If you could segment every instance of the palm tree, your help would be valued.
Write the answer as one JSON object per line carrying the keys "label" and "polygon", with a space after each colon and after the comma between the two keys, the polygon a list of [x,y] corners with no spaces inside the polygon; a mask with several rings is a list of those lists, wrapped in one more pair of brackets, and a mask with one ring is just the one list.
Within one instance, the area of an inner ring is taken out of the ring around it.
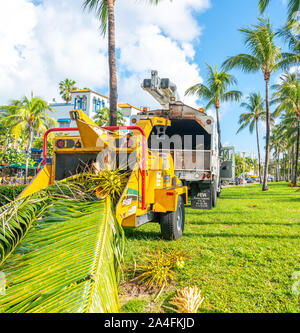
{"label": "palm tree", "polygon": [[249,54],[241,54],[229,58],[224,62],[223,67],[226,71],[235,68],[239,68],[248,73],[255,73],[261,71],[264,77],[265,83],[266,122],[266,134],[265,157],[265,161],[264,176],[262,190],[267,192],[268,188],[267,183],[269,161],[270,145],[270,123],[271,119],[270,114],[269,87],[270,79],[272,74],[281,68],[285,68],[289,65],[296,64],[300,61],[300,55],[298,54],[290,58],[283,58],[281,48],[276,45],[274,41],[276,34],[271,26],[270,21],[268,20],[259,19],[258,24],[253,26],[252,29],[248,28],[243,28],[239,29],[245,36],[245,43],[250,52]]}
{"label": "palm tree", "polygon": [[[114,8],[115,4],[115,0],[84,0],[83,5],[84,9],[95,12],[100,21],[100,27],[102,35],[105,36],[108,31],[108,53],[109,71],[109,75],[110,105],[110,126],[117,126],[117,110],[118,100],[117,77],[116,59],[115,52],[115,13]],[[148,2],[154,4],[158,4],[159,0],[148,0]]]}
{"label": "palm tree", "polygon": [[283,57],[283,64],[286,58],[286,70],[288,70],[289,65],[290,61],[294,58],[295,62],[299,62],[300,44],[300,25],[297,31],[289,26],[290,25],[285,25],[284,27],[278,30],[277,34],[288,47],[289,51],[290,52],[284,52],[282,53]]}
{"label": "palm tree", "polygon": [[[95,122],[98,126],[108,126],[109,124],[109,110],[108,108],[104,108],[100,110],[97,110],[96,114],[93,118]],[[124,126],[125,123],[124,118],[122,113],[118,109],[117,114],[117,126]]]}
{"label": "palm tree", "polygon": [[71,95],[70,94],[72,90],[76,90],[78,88],[74,85],[76,85],[76,82],[73,80],[67,78],[59,83],[59,85],[60,95],[61,95],[63,100],[67,103],[70,103],[71,99]]}
{"label": "palm tree", "polygon": [[[292,22],[291,23],[295,21],[295,17],[294,16],[297,11],[299,11],[300,4],[300,0],[289,0],[288,7],[288,22]],[[270,2],[270,0],[259,0],[259,9],[261,13],[265,13],[264,12],[266,9]]]}
{"label": "palm tree", "polygon": [[9,105],[0,107],[2,120],[12,134],[18,138],[25,134],[27,141],[25,152],[26,150],[26,161],[24,183],[27,183],[28,169],[30,155],[34,134],[39,134],[44,132],[51,126],[56,126],[56,121],[49,116],[45,111],[53,111],[53,109],[49,106],[47,102],[40,97],[34,96],[32,92],[30,99],[25,96],[22,100],[13,100]]}
{"label": "palm tree", "polygon": [[279,104],[278,105],[274,113],[277,115],[284,111],[288,114],[286,115],[292,114],[296,115],[297,119],[297,137],[296,150],[295,165],[294,178],[293,182],[295,187],[297,185],[298,163],[299,156],[300,140],[300,89],[299,76],[295,73],[284,73],[280,79],[280,83],[272,86],[276,90],[273,96],[272,104],[273,103]]}
{"label": "palm tree", "polygon": [[253,133],[255,126],[256,132],[257,143],[258,157],[258,164],[260,183],[262,183],[261,164],[260,142],[259,137],[259,131],[258,124],[260,120],[266,121],[266,114],[264,104],[264,100],[261,96],[260,92],[256,93],[252,93],[247,97],[248,103],[244,102],[240,106],[248,110],[248,112],[245,112],[240,115],[239,124],[241,125],[237,132],[238,134],[242,130],[248,126],[251,134]]}
{"label": "palm tree", "polygon": [[241,91],[234,90],[228,91],[229,86],[237,84],[236,78],[225,71],[218,71],[217,66],[213,69],[210,65],[207,64],[208,72],[207,81],[207,85],[199,83],[191,87],[186,90],[185,95],[195,95],[198,97],[208,101],[206,108],[207,110],[210,106],[214,105],[216,111],[217,123],[218,138],[218,142],[219,154],[221,147],[221,139],[220,116],[220,102],[239,101],[242,95]]}

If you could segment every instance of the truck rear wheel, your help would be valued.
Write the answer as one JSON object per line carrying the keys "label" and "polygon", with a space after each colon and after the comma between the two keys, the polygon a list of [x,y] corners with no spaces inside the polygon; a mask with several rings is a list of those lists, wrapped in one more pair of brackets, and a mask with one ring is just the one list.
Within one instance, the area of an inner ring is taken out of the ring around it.
{"label": "truck rear wheel", "polygon": [[160,215],[160,222],[162,237],[167,240],[177,240],[181,238],[183,234],[184,229],[185,217],[185,210],[183,197],[179,196],[178,199],[177,207],[176,211],[172,212],[162,213]]}

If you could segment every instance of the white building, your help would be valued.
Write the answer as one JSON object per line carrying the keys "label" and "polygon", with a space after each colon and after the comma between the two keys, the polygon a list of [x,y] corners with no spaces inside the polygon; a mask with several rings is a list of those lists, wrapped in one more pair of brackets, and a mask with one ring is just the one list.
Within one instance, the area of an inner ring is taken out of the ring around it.
{"label": "white building", "polygon": [[[74,109],[82,109],[92,120],[98,111],[106,107],[109,108],[109,99],[108,97],[96,92],[89,89],[82,89],[80,90],[75,90],[71,92],[71,99],[70,103],[50,103],[50,106],[55,110],[48,114],[57,121],[60,127],[76,127],[76,123],[70,119],[69,112]],[[129,104],[119,104],[118,107],[121,112],[124,116],[126,125],[129,125],[131,116],[136,114],[142,110],[138,108]]]}

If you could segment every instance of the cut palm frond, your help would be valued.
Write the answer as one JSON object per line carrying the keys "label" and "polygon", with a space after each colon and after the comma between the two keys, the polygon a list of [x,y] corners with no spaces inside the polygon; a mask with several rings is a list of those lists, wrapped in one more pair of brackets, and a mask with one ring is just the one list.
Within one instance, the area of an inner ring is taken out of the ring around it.
{"label": "cut palm frond", "polygon": [[147,260],[145,264],[139,265],[137,268],[138,275],[137,276],[140,284],[144,284],[150,289],[154,287],[163,288],[161,287],[166,286],[175,278],[175,271],[184,268],[184,259],[187,257],[184,252],[173,249],[173,250],[166,248],[164,249],[158,248],[157,252],[146,255],[145,258]]}
{"label": "cut palm frond", "polygon": [[122,247],[122,232],[111,210],[109,197],[104,201],[85,202],[71,201],[66,202],[62,200],[58,201],[45,211],[46,217],[36,223],[29,231],[24,241],[14,254],[6,262],[2,270],[6,275],[6,295],[0,299],[0,312],[13,313],[44,312],[48,313],[55,312],[115,312],[119,311],[118,293],[116,267],[121,257]]}
{"label": "cut palm frond", "polygon": [[174,305],[177,307],[178,311],[175,312],[186,313],[197,313],[198,309],[202,303],[204,299],[201,295],[201,291],[196,287],[187,287],[177,292],[177,296],[172,299],[171,298],[170,304]]}
{"label": "cut palm frond", "polygon": [[87,173],[73,176],[62,181],[56,182],[44,190],[24,199],[20,199],[1,208],[0,213],[2,220],[0,228],[0,268],[6,276],[6,294],[0,298],[0,312],[10,313],[45,312],[115,312],[119,311],[118,290],[118,283],[124,243],[124,235],[122,229],[116,220],[112,207],[112,201],[109,196],[101,200],[97,196],[97,189],[100,183],[100,176]]}
{"label": "cut palm frond", "polygon": [[14,250],[22,240],[25,236],[30,227],[34,221],[41,217],[44,210],[48,202],[47,198],[43,198],[35,196],[12,202],[0,208],[0,215],[1,219],[0,230],[0,267],[5,260]]}

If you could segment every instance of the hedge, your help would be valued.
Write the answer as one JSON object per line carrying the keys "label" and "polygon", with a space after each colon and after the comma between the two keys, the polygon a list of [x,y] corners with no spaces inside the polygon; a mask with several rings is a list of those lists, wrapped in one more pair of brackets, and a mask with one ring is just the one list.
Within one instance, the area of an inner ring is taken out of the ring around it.
{"label": "hedge", "polygon": [[0,207],[8,203],[13,200],[23,191],[26,186],[27,185],[1,185],[0,188]]}

